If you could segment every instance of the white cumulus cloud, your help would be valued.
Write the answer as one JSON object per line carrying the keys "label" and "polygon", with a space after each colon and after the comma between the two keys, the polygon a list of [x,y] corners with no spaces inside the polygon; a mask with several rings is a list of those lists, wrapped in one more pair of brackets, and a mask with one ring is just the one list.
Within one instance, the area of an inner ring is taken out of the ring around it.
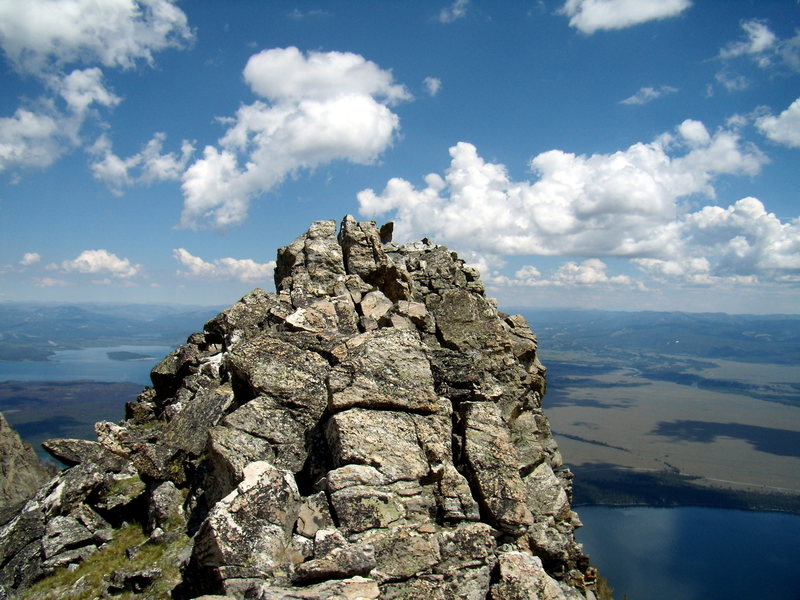
{"label": "white cumulus cloud", "polygon": [[[13,116],[0,119],[0,171],[12,168],[47,167],[65,153],[80,144],[79,135],[94,106],[114,107],[122,100],[104,85],[102,68],[130,68],[141,62],[152,65],[154,53],[169,47],[182,47],[193,38],[185,14],[170,0],[111,0],[100,2],[93,0],[0,0],[0,47],[10,65],[20,74],[37,78],[42,85],[42,96],[37,101],[38,107],[19,107]],[[71,65],[81,65],[87,68],[71,68]]]}
{"label": "white cumulus cloud", "polygon": [[[740,58],[744,58],[752,61],[762,69],[769,69],[773,71],[780,67],[785,67],[791,71],[800,72],[800,31],[796,31],[792,38],[780,39],[770,28],[765,20],[757,19],[751,19],[740,22],[744,34],[742,39],[728,44],[719,50],[718,58],[728,63]],[[720,83],[730,84],[738,81],[739,77],[728,75],[722,75]]]}
{"label": "white cumulus cloud", "polygon": [[742,284],[754,284],[760,282],[800,282],[800,218],[783,223],[775,214],[767,212],[762,201],[748,196],[727,207],[706,206],[696,212],[687,214],[675,224],[672,244],[662,256],[637,258],[632,260],[641,270],[661,281],[679,281],[692,284],[711,285],[727,282]]}
{"label": "white cumulus cloud", "polygon": [[327,17],[331,16],[331,13],[325,10],[321,9],[313,9],[305,11],[301,11],[299,8],[295,8],[287,14],[287,17],[294,20],[302,20],[308,18],[312,18]]}
{"label": "white cumulus cloud", "polygon": [[641,88],[633,95],[620,101],[621,104],[632,105],[644,105],[666,95],[676,93],[679,89],[666,85],[656,87],[646,86]]}
{"label": "white cumulus cloud", "polygon": [[745,33],[746,39],[731,43],[720,51],[720,57],[726,59],[747,55],[752,56],[760,66],[765,67],[771,63],[770,52],[775,48],[778,38],[769,28],[765,22],[755,19],[742,22],[741,26]]}
{"label": "white cumulus cloud", "polygon": [[715,79],[719,85],[723,87],[729,92],[735,92],[744,90],[750,87],[750,81],[743,75],[732,73],[725,69],[715,74]]}
{"label": "white cumulus cloud", "polygon": [[575,155],[557,149],[534,156],[530,164],[537,181],[512,181],[504,165],[485,162],[473,145],[462,142],[450,149],[452,160],[444,175],[430,174],[425,179],[425,187],[418,189],[404,179],[391,179],[380,195],[369,189],[357,194],[361,213],[368,217],[394,211],[396,237],[409,239],[426,235],[462,247],[499,254],[517,254],[605,256],[635,256],[660,250],[670,239],[670,228],[679,209],[678,200],[693,194],[714,195],[713,180],[720,174],[757,173],[766,159],[758,149],[743,142],[734,131],[722,129],[711,134],[701,122],[687,120],[673,133],[663,135],[651,143],[639,143],[613,154]]}
{"label": "white cumulus cloud", "polygon": [[607,30],[620,29],[644,23],[649,21],[673,17],[678,15],[691,6],[691,2],[687,0],[567,0],[559,11],[570,18],[569,25],[587,34],[591,34],[599,30]]}
{"label": "white cumulus cloud", "polygon": [[386,71],[359,55],[347,52],[309,52],[306,56],[295,47],[266,50],[250,57],[244,69],[244,79],[255,93],[274,102],[314,100],[324,101],[334,97],[349,95],[370,96],[385,98],[391,102],[411,99],[404,86],[394,83],[391,72]]}
{"label": "white cumulus cloud", "polygon": [[185,139],[181,144],[180,153],[173,152],[163,153],[162,148],[167,135],[158,131],[140,152],[126,158],[122,158],[113,153],[110,140],[104,133],[88,151],[94,158],[89,165],[95,178],[104,182],[116,193],[120,193],[122,188],[139,183],[148,184],[161,181],[180,180],[187,165],[195,151],[194,146]]}
{"label": "white cumulus cloud", "polygon": [[[420,189],[400,178],[391,179],[380,194],[368,188],[357,195],[362,215],[369,217],[388,214],[395,221],[395,239],[402,240],[430,236],[472,257],[483,268],[488,283],[511,286],[584,285],[642,287],[627,275],[612,275],[600,257],[621,257],[633,260],[635,266],[654,279],[670,279],[693,285],[709,285],[722,282],[748,283],[800,281],[800,219],[782,221],[756,198],[744,198],[728,207],[711,205],[688,211],[687,200],[696,202],[699,194],[714,199],[714,180],[721,175],[757,174],[767,159],[755,146],[745,143],[733,129],[710,130],[700,121],[688,120],[649,143],[638,143],[615,153],[584,156],[553,150],[535,156],[531,162],[534,181],[513,181],[504,165],[485,161],[473,145],[462,142],[451,148],[451,165],[443,174],[429,173]],[[584,262],[569,261],[547,276],[531,265],[519,270],[512,277],[499,274],[503,255],[584,256]]]}
{"label": "white cumulus cloud", "polygon": [[11,117],[0,118],[0,171],[18,168],[46,168],[80,143],[80,132],[93,104],[115,106],[121,100],[102,86],[100,69],[88,69],[81,71],[74,71],[67,76],[50,78],[47,85],[66,102],[66,110],[59,109],[54,98],[42,97],[29,108],[18,108]]}
{"label": "white cumulus cloud", "polygon": [[446,24],[451,23],[466,16],[469,4],[469,0],[454,0],[454,2],[440,11],[437,18],[439,22]]}
{"label": "white cumulus cloud", "polygon": [[94,103],[104,106],[114,106],[120,103],[121,99],[106,88],[102,83],[103,73],[98,67],[79,70],[75,70],[63,77],[56,77],[53,81],[53,85],[66,102],[70,109],[78,114],[82,114]]}
{"label": "white cumulus cloud", "polygon": [[607,273],[607,265],[599,259],[595,258],[591,258],[578,263],[570,261],[561,266],[555,273],[553,278],[553,282],[559,285],[584,285],[593,286],[603,284],[608,284],[630,286],[634,283],[629,276],[623,275],[609,276]]}
{"label": "white cumulus cloud", "polygon": [[29,253],[25,253],[22,258],[19,262],[19,265],[23,267],[27,267],[35,264],[41,261],[41,257],[39,253],[31,252]]}
{"label": "white cumulus cloud", "polygon": [[441,88],[442,84],[441,80],[435,77],[427,76],[423,81],[424,84],[429,95],[433,97],[437,95]]}
{"label": "white cumulus cloud", "polygon": [[626,275],[608,275],[608,265],[598,258],[590,258],[580,262],[568,261],[557,268],[549,277],[545,277],[537,268],[531,265],[526,265],[516,271],[513,278],[495,278],[493,283],[508,286],[542,287],[546,286],[577,287],[641,287],[632,278]]}
{"label": "white cumulus cloud", "polygon": [[63,287],[69,284],[65,281],[60,279],[48,277],[41,278],[33,278],[33,286],[43,288],[54,287]]}
{"label": "white cumulus cloud", "polygon": [[206,279],[217,279],[236,280],[248,283],[266,280],[272,277],[276,264],[274,260],[266,263],[258,263],[251,259],[222,258],[209,262],[193,255],[183,248],[173,249],[173,256],[185,270],[178,270],[177,275],[184,277]]}
{"label": "white cumulus cloud", "polygon": [[775,214],[767,212],[762,201],[748,196],[725,208],[717,206],[707,206],[696,212],[688,214],[680,223],[676,253],[680,259],[702,250],[706,257],[714,259],[712,274],[720,276],[744,277],[758,275],[768,279],[797,279],[800,274],[800,218],[784,223]]}
{"label": "white cumulus cloud", "polygon": [[678,126],[677,130],[681,137],[692,147],[698,147],[707,146],[711,140],[711,136],[703,123],[695,120],[687,119]]}
{"label": "white cumulus cloud", "polygon": [[108,137],[104,134],[89,149],[89,153],[96,158],[89,164],[94,177],[104,182],[116,193],[120,193],[122,188],[132,185],[134,181],[129,172],[141,162],[138,154],[126,159],[121,158],[113,153],[111,143]]}
{"label": "white cumulus cloud", "polygon": [[17,166],[38,167],[46,167],[53,163],[65,151],[59,141],[61,130],[58,119],[46,113],[19,108],[12,117],[0,118],[0,172]]}
{"label": "white cumulus cloud", "polygon": [[41,262],[41,255],[35,252],[29,252],[23,254],[22,258],[15,264],[10,264],[0,265],[0,275],[4,275],[8,273],[16,271],[19,272],[25,271],[29,267]]}
{"label": "white cumulus cloud", "polygon": [[632,262],[655,279],[660,281],[671,280],[679,280],[691,283],[705,284],[713,282],[710,275],[711,265],[709,260],[703,257],[697,258],[685,258],[681,260],[668,260],[653,258],[633,258]]}
{"label": "white cumulus cloud", "polygon": [[116,255],[104,249],[84,250],[79,256],[71,260],[65,261],[60,264],[60,269],[66,272],[75,272],[87,274],[106,274],[118,278],[130,278],[140,273],[142,269],[141,265],[132,264],[128,258],[120,258]]}
{"label": "white cumulus cloud", "polygon": [[219,143],[220,147],[206,146],[202,157],[189,166],[183,176],[184,206],[181,217],[181,226],[191,228],[223,228],[241,223],[246,219],[249,205],[253,198],[270,190],[290,174],[302,168],[311,168],[336,160],[344,160],[359,164],[371,164],[391,144],[399,127],[399,117],[389,109],[389,105],[412,98],[404,86],[394,83],[391,73],[358,55],[340,52],[310,52],[304,55],[295,47],[263,51],[251,57],[244,70],[245,81],[264,99],[239,108],[234,118],[224,120],[231,124]]}
{"label": "white cumulus cloud", "polygon": [[107,67],[131,68],[138,60],[153,63],[153,53],[171,46],[181,46],[194,37],[188,26],[186,16],[171,0],[109,0],[101,2],[94,0],[26,0],[22,1],[2,0],[0,4],[0,45],[13,66],[20,71],[38,74],[72,63],[99,63]]}
{"label": "white cumulus cloud", "polygon": [[800,148],[800,98],[797,98],[789,107],[777,116],[769,115],[765,115],[756,119],[756,126],[763,134],[773,141],[791,147]]}

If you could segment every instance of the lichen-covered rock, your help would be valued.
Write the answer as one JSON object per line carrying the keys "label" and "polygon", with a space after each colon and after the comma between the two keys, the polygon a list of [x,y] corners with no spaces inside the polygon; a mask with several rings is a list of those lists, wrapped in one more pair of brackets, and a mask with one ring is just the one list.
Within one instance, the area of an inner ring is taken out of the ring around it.
{"label": "lichen-covered rock", "polygon": [[470,471],[480,503],[484,506],[489,522],[501,530],[512,535],[524,533],[532,523],[532,516],[527,506],[528,495],[517,468],[518,460],[515,448],[510,442],[510,438],[501,418],[496,404],[487,402],[468,402],[462,404],[462,415],[464,431],[464,455]]}
{"label": "lichen-covered rock", "polygon": [[515,551],[501,553],[498,560],[499,581],[491,587],[491,600],[528,600],[533,598],[541,600],[583,600],[584,596],[580,591],[554,579],[545,570],[539,557],[526,553]]}
{"label": "lichen-covered rock", "polygon": [[[318,530],[315,536],[313,558],[298,564],[295,570],[295,580],[304,582],[327,579],[343,579],[358,575],[368,575],[376,566],[373,546],[367,544],[355,545],[347,543],[341,535],[335,530]],[[333,544],[330,538],[335,538]]]}
{"label": "lichen-covered rock", "polygon": [[283,558],[290,544],[292,528],[297,518],[301,501],[292,474],[263,461],[250,463],[244,470],[243,479],[236,489],[216,504],[197,534],[189,572],[194,584],[205,582],[206,586],[219,587],[228,579],[256,578],[270,578],[278,575],[283,567]]}
{"label": "lichen-covered rock", "polygon": [[0,529],[0,564],[2,568],[0,572],[0,585],[8,589],[24,587],[36,580],[44,572],[41,565],[42,543],[46,530],[46,524],[45,515],[39,502],[31,500],[25,503],[17,515]]}
{"label": "lichen-covered rock", "polygon": [[182,504],[184,499],[181,492],[172,481],[164,481],[153,486],[148,494],[146,531],[152,532],[159,528],[163,530],[172,529],[185,523],[185,516]]}
{"label": "lichen-covered rock", "polygon": [[338,287],[344,281],[346,273],[342,249],[336,238],[336,221],[320,221],[313,224],[304,236],[299,237],[295,241],[278,251],[278,261],[275,271],[276,287],[280,290],[296,290],[298,300],[317,297],[335,295]]}
{"label": "lichen-covered rock", "polygon": [[[424,241],[399,246],[391,241],[391,229],[345,217],[337,234],[335,221],[321,221],[278,252],[275,294],[256,289],[213,319],[153,369],[152,386],[126,407],[127,421],[96,425],[97,441],[51,440],[47,449],[70,466],[0,529],[0,585],[18,591],[59,565],[70,568],[105,546],[123,520],[140,522],[153,545],[179,533],[193,536],[173,598],[345,599],[514,600],[521,599],[594,600],[594,574],[572,532],[581,523],[570,507],[571,474],[565,469],[542,408],[546,371],[537,358],[537,340],[523,317],[502,314],[485,294],[477,272],[446,248]],[[156,569],[133,570],[120,567],[109,574],[103,593],[146,593],[164,576]]]}
{"label": "lichen-covered rock", "polygon": [[416,412],[433,412],[437,410],[438,402],[430,366],[424,347],[416,332],[406,329],[387,328],[363,334],[353,341],[353,348],[344,360],[333,368],[328,379],[328,387],[330,391],[330,407],[333,412],[353,407]]}
{"label": "lichen-covered rock", "polygon": [[44,442],[42,446],[51,456],[67,466],[73,466],[83,463],[89,463],[100,466],[105,471],[119,472],[124,468],[128,461],[108,450],[98,443],[93,441],[74,439],[52,439]]}
{"label": "lichen-covered rock", "polygon": [[190,454],[199,454],[205,446],[208,430],[219,422],[229,410],[234,400],[234,394],[230,386],[218,386],[211,382],[209,386],[198,390],[184,408],[175,414],[164,430],[163,441],[167,446],[178,448]]}

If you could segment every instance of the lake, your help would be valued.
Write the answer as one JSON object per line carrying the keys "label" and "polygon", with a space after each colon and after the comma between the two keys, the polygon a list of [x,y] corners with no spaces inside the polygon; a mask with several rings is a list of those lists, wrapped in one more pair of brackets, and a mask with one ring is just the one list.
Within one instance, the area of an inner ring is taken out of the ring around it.
{"label": "lake", "polygon": [[800,515],[691,507],[668,508],[583,506],[577,509],[585,527],[578,530],[577,537],[614,590],[616,600],[664,600],[800,600],[800,543]]}
{"label": "lake", "polygon": [[[0,361],[0,381],[58,381],[85,380],[139,383],[143,385],[150,385],[149,372],[165,355],[174,349],[172,346],[156,345],[119,345],[121,346],[87,348],[75,350],[66,350],[56,351],[54,356],[48,361]],[[128,352],[148,357],[148,359],[132,360],[114,360],[108,357],[109,352]]]}

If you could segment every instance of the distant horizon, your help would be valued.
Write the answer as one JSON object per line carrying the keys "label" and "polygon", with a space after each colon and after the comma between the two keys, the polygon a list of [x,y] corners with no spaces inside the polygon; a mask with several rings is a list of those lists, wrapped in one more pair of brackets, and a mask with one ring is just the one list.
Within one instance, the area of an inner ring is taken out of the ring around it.
{"label": "distant horizon", "polygon": [[[545,312],[587,312],[610,313],[653,313],[699,315],[719,315],[736,316],[800,318],[800,310],[795,313],[774,313],[770,312],[758,313],[736,313],[721,311],[699,311],[656,309],[648,309],[630,310],[587,307],[530,306],[506,305],[498,303],[498,311],[506,313],[511,313],[524,311]],[[176,302],[127,302],[118,300],[104,301],[87,300],[69,301],[50,300],[46,301],[36,300],[0,300],[0,307],[13,305],[28,306],[46,306],[57,307],[61,306],[88,307],[94,306],[123,307],[127,306],[146,307],[175,308],[191,310],[216,309],[223,310],[239,301],[241,296],[228,303],[198,304],[191,304]]]}

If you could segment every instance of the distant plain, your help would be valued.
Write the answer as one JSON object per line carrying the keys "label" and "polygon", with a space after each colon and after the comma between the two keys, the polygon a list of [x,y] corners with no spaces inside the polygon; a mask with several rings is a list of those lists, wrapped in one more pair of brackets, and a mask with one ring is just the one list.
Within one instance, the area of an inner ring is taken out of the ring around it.
{"label": "distant plain", "polygon": [[[567,367],[563,363],[592,360],[576,353],[543,352],[543,360],[552,364],[545,406],[552,428],[561,436],[560,445],[569,462],[587,470],[591,464],[610,464],[641,469],[676,470],[683,474],[700,477],[711,486],[719,484],[767,486],[800,494],[800,407],[757,399],[741,394],[720,392],[692,386],[647,379],[633,370],[624,368],[587,378],[578,384],[558,380]],[[797,369],[773,364],[772,369],[784,381],[798,377]],[[743,364],[737,377],[747,374],[749,365]]]}
{"label": "distant plain", "polygon": [[[743,350],[740,361],[713,357],[709,351],[679,343],[685,315],[678,315],[661,344],[656,338],[648,349],[640,348],[630,326],[613,329],[615,319],[630,320],[642,313],[603,313],[596,315],[597,325],[529,315],[530,321],[546,324],[540,336],[540,359],[548,368],[548,391],[544,400],[544,408],[566,461],[576,474],[576,501],[580,504],[693,504],[797,511],[800,506],[800,369],[797,364],[751,361],[771,357],[768,352],[751,354]],[[580,338],[581,334],[603,327],[612,329],[605,337]],[[787,318],[795,326],[784,331],[787,338],[798,333],[800,319]],[[731,336],[725,354],[733,354],[736,338]],[[647,327],[641,321],[642,332],[651,337],[654,327]],[[653,313],[651,319],[665,320],[663,314]],[[740,327],[749,329],[752,323],[746,318]],[[706,323],[714,318],[694,317]]]}

